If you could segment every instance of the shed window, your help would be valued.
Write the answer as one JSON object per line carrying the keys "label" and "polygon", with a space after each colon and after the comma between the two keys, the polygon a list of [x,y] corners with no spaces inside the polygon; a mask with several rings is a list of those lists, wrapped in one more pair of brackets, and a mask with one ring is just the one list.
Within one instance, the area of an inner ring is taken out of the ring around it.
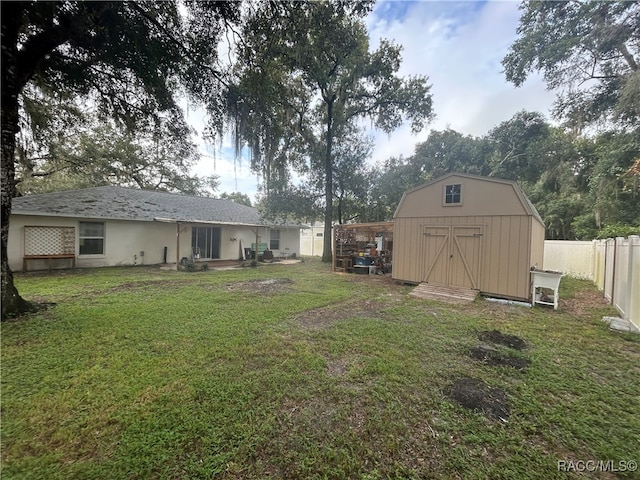
{"label": "shed window", "polygon": [[105,230],[103,222],[79,222],[79,255],[103,255],[104,253]]}
{"label": "shed window", "polygon": [[462,203],[462,184],[452,184],[450,185],[445,185],[444,198],[444,205],[458,205]]}
{"label": "shed window", "polygon": [[280,248],[280,230],[271,230],[270,239],[270,250],[279,250]]}

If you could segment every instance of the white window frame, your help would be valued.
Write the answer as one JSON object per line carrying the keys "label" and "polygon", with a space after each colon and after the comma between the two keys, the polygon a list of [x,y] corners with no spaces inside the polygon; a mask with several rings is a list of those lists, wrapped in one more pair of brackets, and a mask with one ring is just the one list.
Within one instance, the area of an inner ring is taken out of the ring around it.
{"label": "white window frame", "polygon": [[[274,250],[280,250],[281,232],[279,229],[271,229],[270,233],[269,250],[273,251]],[[275,233],[275,237],[274,239],[274,235]]]}
{"label": "white window frame", "polygon": [[[447,184],[443,186],[443,206],[461,206],[463,203],[463,183],[456,183],[454,184]],[[456,193],[455,191],[449,192],[446,190],[455,188],[456,186],[460,190]],[[456,195],[459,199],[459,201],[455,202]],[[448,201],[450,199],[453,201]]]}
{"label": "white window frame", "polygon": [[[97,221],[80,221],[78,228],[78,256],[88,257],[92,256],[94,257],[98,256],[102,257],[105,256],[106,246],[106,223]],[[102,253],[82,253],[82,240],[86,240],[102,240]],[[102,235],[83,235],[83,224],[93,224],[102,226]]]}

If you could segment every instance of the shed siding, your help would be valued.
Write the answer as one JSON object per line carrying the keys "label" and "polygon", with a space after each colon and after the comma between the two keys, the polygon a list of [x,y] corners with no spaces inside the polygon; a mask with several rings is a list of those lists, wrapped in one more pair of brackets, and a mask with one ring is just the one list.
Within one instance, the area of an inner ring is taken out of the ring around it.
{"label": "shed siding", "polygon": [[545,230],[544,226],[532,218],[531,221],[532,225],[531,229],[532,233],[531,238],[531,255],[529,265],[531,267],[537,265],[537,268],[544,269],[544,248]]}
{"label": "shed siding", "polygon": [[[518,299],[528,299],[530,258],[529,251],[531,217],[520,215],[510,216],[468,216],[396,218],[394,229],[394,256],[393,277],[399,280],[412,283],[422,282],[425,275],[425,245],[424,226],[483,226],[478,279],[479,289],[484,293]],[[446,276],[446,264],[436,264],[437,274]]]}
{"label": "shed siding", "polygon": [[[488,215],[497,216],[504,216],[527,215],[527,210],[515,193],[511,184],[483,179],[470,178],[463,176],[452,175],[439,181],[434,182],[407,192],[402,200],[401,210],[396,213],[396,218],[403,217],[458,216],[462,217]],[[445,185],[455,184],[456,182],[462,185],[462,205],[443,206],[443,190]]]}

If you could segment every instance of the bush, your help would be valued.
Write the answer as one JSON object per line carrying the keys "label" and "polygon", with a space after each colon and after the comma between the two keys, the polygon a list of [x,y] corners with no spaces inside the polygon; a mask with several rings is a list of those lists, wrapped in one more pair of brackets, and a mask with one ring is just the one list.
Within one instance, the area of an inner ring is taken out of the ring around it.
{"label": "bush", "polygon": [[627,237],[631,235],[640,235],[640,226],[636,226],[619,224],[612,225],[607,225],[599,231],[596,238],[601,239],[621,237]]}
{"label": "bush", "polygon": [[210,267],[208,263],[206,263],[198,264],[192,261],[190,261],[183,264],[181,269],[184,271],[191,272],[204,271],[208,271]]}
{"label": "bush", "polygon": [[189,272],[193,272],[197,271],[197,267],[195,263],[196,262],[191,261],[184,263],[182,266],[182,270],[185,271]]}

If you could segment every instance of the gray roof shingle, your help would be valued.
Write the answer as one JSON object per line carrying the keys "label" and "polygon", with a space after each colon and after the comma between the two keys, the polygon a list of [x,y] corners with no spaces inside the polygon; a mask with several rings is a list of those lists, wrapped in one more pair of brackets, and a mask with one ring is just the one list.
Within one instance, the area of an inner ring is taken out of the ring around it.
{"label": "gray roof shingle", "polygon": [[104,186],[84,189],[25,196],[13,199],[12,214],[38,215],[144,221],[165,220],[195,223],[209,223],[255,225],[277,224],[261,219],[257,209],[236,203],[228,200],[110,186]]}

